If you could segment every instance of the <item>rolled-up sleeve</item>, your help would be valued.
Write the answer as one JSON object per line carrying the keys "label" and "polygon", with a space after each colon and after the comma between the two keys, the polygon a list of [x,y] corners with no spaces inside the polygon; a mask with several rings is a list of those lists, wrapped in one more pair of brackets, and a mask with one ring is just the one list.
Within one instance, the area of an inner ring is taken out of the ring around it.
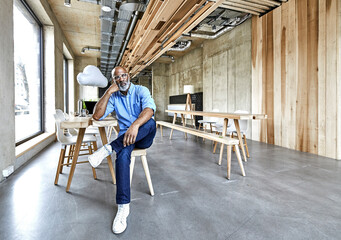
{"label": "rolled-up sleeve", "polygon": [[99,120],[103,120],[105,118],[111,113],[116,110],[115,109],[114,97],[115,96],[111,95],[108,102],[105,113],[104,114]]}
{"label": "rolled-up sleeve", "polygon": [[154,101],[147,87],[142,86],[140,92],[140,97],[142,104],[142,110],[146,108],[150,108],[153,109],[155,115],[156,110],[156,106]]}

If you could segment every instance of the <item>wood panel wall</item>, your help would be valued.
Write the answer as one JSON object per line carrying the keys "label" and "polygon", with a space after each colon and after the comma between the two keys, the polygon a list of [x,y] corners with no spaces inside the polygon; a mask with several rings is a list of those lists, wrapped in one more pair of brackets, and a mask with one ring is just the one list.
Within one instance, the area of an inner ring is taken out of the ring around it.
{"label": "wood panel wall", "polygon": [[341,59],[340,54],[341,40],[340,19],[341,9],[339,0],[291,0],[263,17],[253,17],[252,22],[252,112],[268,113],[268,120],[259,122],[253,121],[252,138],[258,140],[301,151],[313,153],[333,158],[341,159],[341,110],[340,106],[341,92],[340,69]]}

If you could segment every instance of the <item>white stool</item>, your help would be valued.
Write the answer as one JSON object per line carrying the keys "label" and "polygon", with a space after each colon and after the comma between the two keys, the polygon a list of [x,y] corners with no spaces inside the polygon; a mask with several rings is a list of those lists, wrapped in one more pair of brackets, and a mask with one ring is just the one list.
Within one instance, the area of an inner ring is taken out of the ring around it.
{"label": "white stool", "polygon": [[146,154],[147,156],[146,149],[139,149],[135,148],[132,152],[131,154],[130,173],[130,185],[131,185],[133,173],[135,162],[135,158],[140,156],[141,158],[141,159],[145,173],[149,188],[151,196],[154,196],[154,192],[151,179],[147,161]]}

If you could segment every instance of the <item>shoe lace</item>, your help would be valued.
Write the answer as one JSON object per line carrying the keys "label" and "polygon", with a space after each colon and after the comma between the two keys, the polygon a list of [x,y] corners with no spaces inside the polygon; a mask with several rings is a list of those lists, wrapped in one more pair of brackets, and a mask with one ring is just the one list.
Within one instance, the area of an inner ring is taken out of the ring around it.
{"label": "shoe lace", "polygon": [[123,222],[124,218],[126,218],[127,214],[128,208],[123,206],[118,206],[118,210],[117,217],[116,216],[117,221],[122,222]]}

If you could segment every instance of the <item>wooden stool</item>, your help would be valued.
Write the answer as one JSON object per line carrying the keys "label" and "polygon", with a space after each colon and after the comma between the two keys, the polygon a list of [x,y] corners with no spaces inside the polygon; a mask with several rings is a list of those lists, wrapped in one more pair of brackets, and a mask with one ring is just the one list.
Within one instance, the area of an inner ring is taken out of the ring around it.
{"label": "wooden stool", "polygon": [[135,158],[140,156],[141,158],[141,159],[145,173],[149,188],[151,196],[154,196],[154,192],[151,179],[147,161],[146,154],[147,156],[146,149],[139,149],[135,148],[132,152],[131,154],[130,173],[130,185],[131,185],[133,173],[135,162]]}

